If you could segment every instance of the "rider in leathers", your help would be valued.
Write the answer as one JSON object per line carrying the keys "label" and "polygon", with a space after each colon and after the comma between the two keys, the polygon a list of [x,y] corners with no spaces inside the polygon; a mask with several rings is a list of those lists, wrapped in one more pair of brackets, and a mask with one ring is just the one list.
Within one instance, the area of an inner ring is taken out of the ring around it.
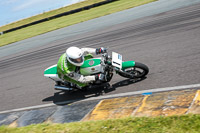
{"label": "rider in leathers", "polygon": [[57,65],[57,70],[59,78],[66,82],[72,83],[76,85],[78,87],[84,87],[88,85],[88,84],[97,80],[103,80],[104,76],[103,74],[94,75],[90,76],[84,76],[80,74],[79,69],[80,71],[80,66],[83,65],[85,59],[86,60],[92,58],[92,53],[98,54],[105,53],[106,51],[106,49],[102,47],[103,48],[96,48],[98,49],[90,48],[81,48],[81,49],[77,47],[69,47],[64,54],[60,57],[58,62]]}

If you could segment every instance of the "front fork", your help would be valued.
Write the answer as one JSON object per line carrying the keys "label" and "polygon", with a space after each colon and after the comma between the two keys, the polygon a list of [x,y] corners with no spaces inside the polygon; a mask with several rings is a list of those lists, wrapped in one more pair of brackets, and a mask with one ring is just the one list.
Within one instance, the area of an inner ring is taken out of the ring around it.
{"label": "front fork", "polygon": [[119,74],[119,73],[122,74],[130,76],[132,78],[134,78],[134,75],[127,72],[123,70],[121,70],[117,68],[115,68],[116,73]]}

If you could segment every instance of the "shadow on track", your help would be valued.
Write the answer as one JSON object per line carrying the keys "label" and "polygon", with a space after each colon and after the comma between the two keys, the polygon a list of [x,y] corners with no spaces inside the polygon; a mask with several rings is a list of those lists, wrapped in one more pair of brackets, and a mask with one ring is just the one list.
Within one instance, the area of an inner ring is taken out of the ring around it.
{"label": "shadow on track", "polygon": [[119,87],[121,87],[136,83],[141,81],[147,78],[142,78],[144,79],[136,79],[138,80],[132,79],[126,79],[122,81],[115,83],[111,85],[108,83],[103,84],[98,86],[94,88],[91,88],[87,90],[69,91],[60,91],[53,94],[55,95],[46,98],[42,100],[43,102],[52,101],[54,104],[59,105],[64,105],[72,103],[86,99],[93,97],[97,97],[113,91],[117,89]]}

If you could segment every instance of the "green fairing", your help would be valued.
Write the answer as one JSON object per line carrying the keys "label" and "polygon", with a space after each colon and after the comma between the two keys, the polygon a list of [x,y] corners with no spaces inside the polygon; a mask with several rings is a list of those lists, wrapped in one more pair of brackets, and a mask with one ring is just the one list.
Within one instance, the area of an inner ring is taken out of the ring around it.
{"label": "green fairing", "polygon": [[44,74],[57,74],[57,66],[55,66],[51,68],[44,71]]}
{"label": "green fairing", "polygon": [[[102,59],[89,59],[91,60],[86,60],[82,66],[80,67],[82,68],[86,68],[95,66],[100,64],[101,60]],[[89,64],[92,60],[94,62],[95,63],[91,65]]]}
{"label": "green fairing", "polygon": [[135,61],[125,61],[127,62],[122,62],[122,70],[126,69],[127,68],[134,67],[135,65]]}
{"label": "green fairing", "polygon": [[82,66],[80,68],[80,73],[85,76],[89,75],[93,73],[93,74],[98,73],[101,63],[101,59],[90,59],[86,60]]}
{"label": "green fairing", "polygon": [[[66,55],[67,54],[63,54],[60,58],[57,64],[57,70],[59,78],[68,82],[74,83],[82,87],[86,86],[87,84],[79,82],[67,76],[66,75],[73,71],[75,71],[76,67],[77,66],[75,66],[68,61],[67,62],[67,67],[65,63]],[[89,54],[85,56],[84,59],[86,60],[94,57],[91,55],[93,54]]]}
{"label": "green fairing", "polygon": [[[132,67],[136,64],[135,63],[134,61],[125,61],[127,62],[122,62],[122,69],[124,69]],[[51,68],[44,71],[44,74],[57,74],[57,66],[55,66]],[[82,66],[80,67],[82,68],[86,68],[86,66],[91,67],[89,64],[89,61],[91,60],[86,60]],[[100,65],[100,59],[96,59],[96,60]],[[99,65],[97,63],[94,64]],[[111,62],[108,63],[111,64]],[[94,66],[96,65],[91,65]]]}

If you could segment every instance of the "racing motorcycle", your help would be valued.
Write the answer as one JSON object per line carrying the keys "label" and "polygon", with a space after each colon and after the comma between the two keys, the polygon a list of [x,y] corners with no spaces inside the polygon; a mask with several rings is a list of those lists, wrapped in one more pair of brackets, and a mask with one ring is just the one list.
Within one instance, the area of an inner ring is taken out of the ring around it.
{"label": "racing motorcycle", "polygon": [[[90,87],[104,83],[106,83],[110,82],[113,76],[114,72],[117,74],[118,74],[123,77],[131,79],[141,79],[145,77],[148,73],[149,72],[149,68],[144,64],[138,62],[132,61],[123,61],[122,59],[122,55],[118,53],[114,52],[112,52],[112,56],[109,55],[107,51],[106,53],[101,54],[101,57],[96,58],[92,58],[84,61],[84,63],[81,67],[80,65],[80,74],[84,75],[84,76],[100,74],[101,73],[103,73],[105,77],[103,78],[106,80],[102,81],[99,81],[99,80],[89,84],[85,87]],[[44,71],[44,76],[49,78],[55,81],[56,83],[55,87],[54,87],[56,90],[71,91],[83,88],[78,87],[74,84],[64,81],[58,77],[57,68],[57,64],[52,66],[51,66]]]}

